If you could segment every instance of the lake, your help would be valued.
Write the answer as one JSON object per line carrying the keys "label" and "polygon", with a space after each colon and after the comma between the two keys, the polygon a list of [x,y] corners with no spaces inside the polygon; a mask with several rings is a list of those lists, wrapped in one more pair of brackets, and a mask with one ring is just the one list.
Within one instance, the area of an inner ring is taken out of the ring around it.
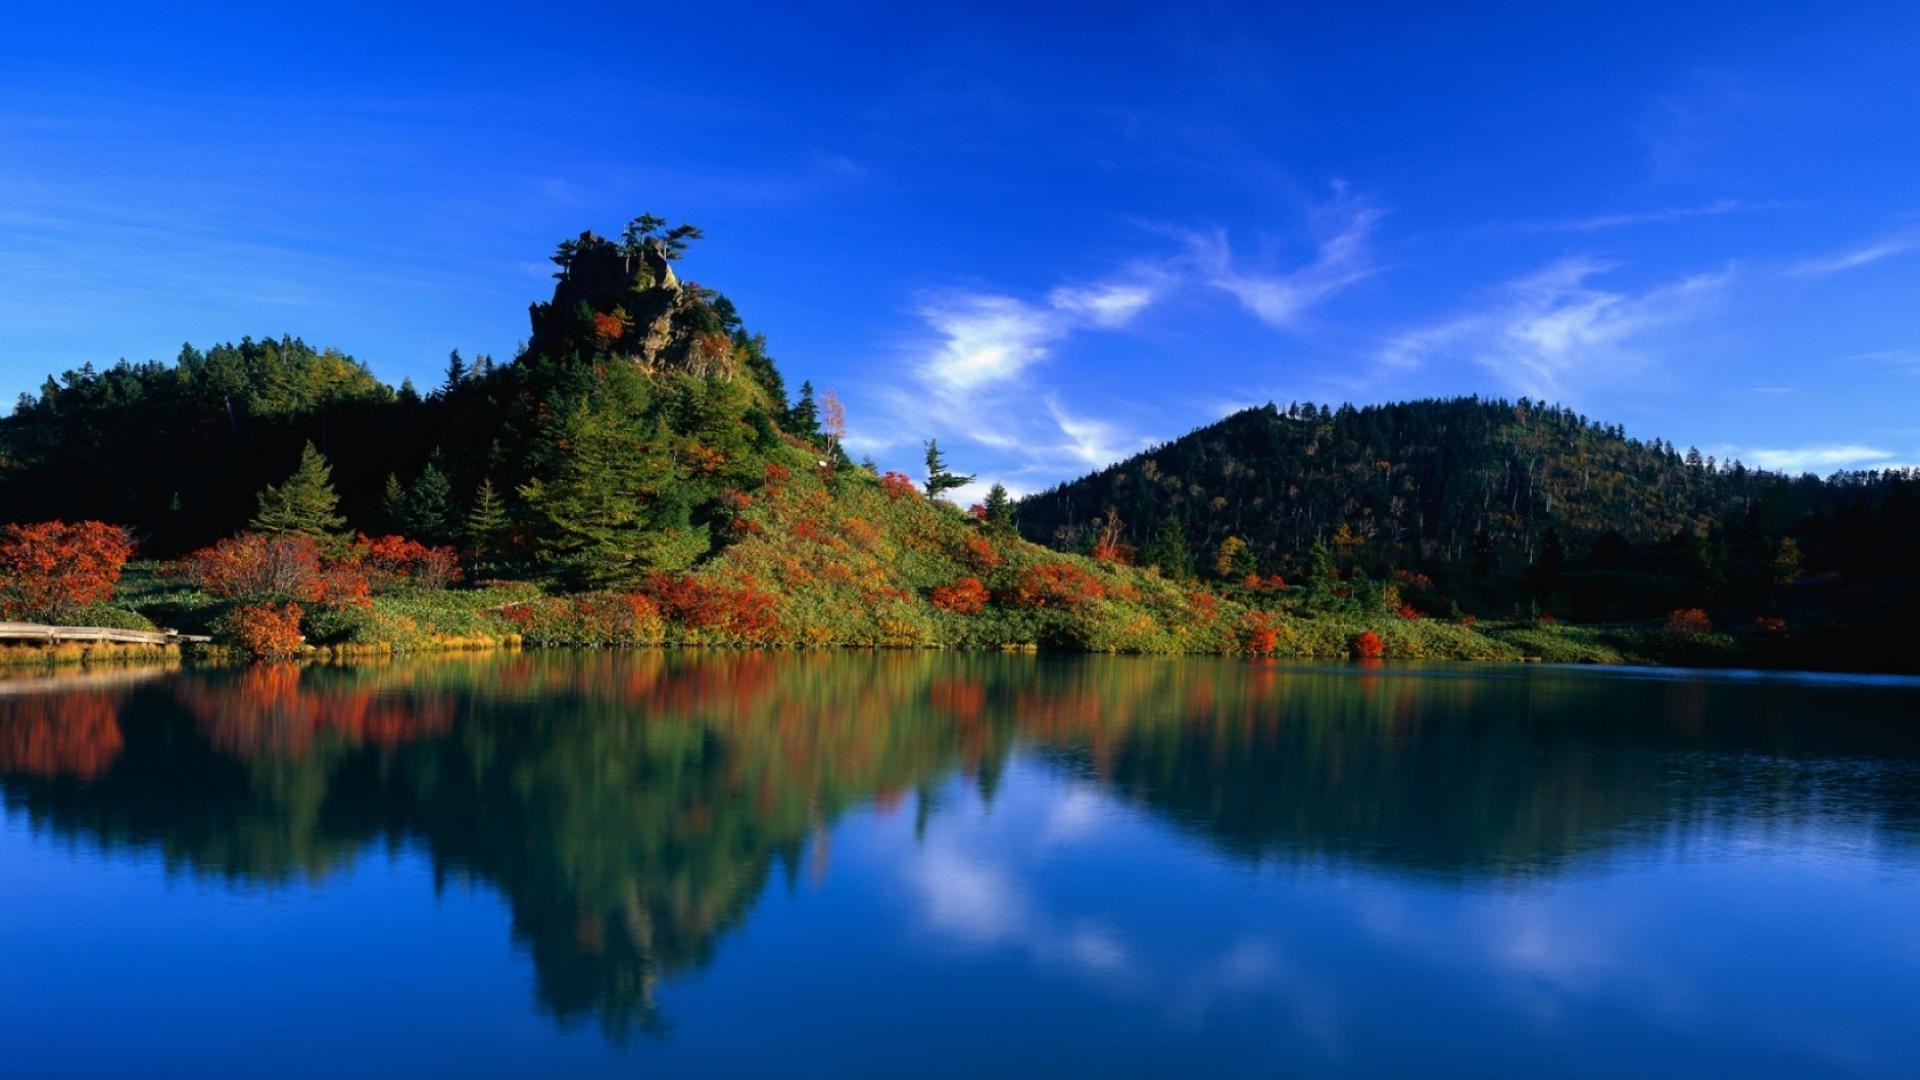
{"label": "lake", "polygon": [[693,1075],[1353,1073],[1443,1075],[1913,1075],[1920,1067],[1920,681],[1497,666],[1306,666],[1225,660],[881,653],[654,652],[505,653],[360,666],[83,674],[0,681],[0,1027],[7,1075],[424,1073]]}

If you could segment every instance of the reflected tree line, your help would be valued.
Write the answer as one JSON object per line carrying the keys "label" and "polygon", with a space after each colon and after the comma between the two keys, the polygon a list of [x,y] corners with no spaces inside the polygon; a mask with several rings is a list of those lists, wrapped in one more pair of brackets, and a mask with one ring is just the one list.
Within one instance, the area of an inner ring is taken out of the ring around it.
{"label": "reflected tree line", "polygon": [[540,1004],[563,1022],[594,1016],[615,1037],[659,1023],[654,992],[662,979],[703,966],[776,876],[792,882],[819,836],[850,808],[912,804],[927,829],[943,787],[962,776],[991,801],[1018,748],[1239,859],[1342,864],[1462,880],[1554,872],[1580,856],[1644,838],[1748,825],[1862,824],[1901,844],[1920,836],[1920,736],[1912,727],[1913,689],[1615,678],[1519,669],[1331,670],[1227,661],[898,654],[653,652],[450,657],[383,665],[182,672],[143,682],[82,676],[43,685],[0,683],[0,796],[36,828],[108,848],[154,852],[179,871],[268,886],[321,878],[379,844],[419,843],[440,879],[488,882],[510,901],[514,935],[533,957]]}

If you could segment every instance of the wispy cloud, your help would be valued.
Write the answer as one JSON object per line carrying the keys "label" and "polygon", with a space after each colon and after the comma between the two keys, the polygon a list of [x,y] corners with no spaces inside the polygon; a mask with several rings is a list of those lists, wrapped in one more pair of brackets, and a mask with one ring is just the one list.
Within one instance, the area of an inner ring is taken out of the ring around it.
{"label": "wispy cloud", "polygon": [[1744,451],[1741,458],[1764,469],[1792,474],[1811,472],[1822,473],[1852,467],[1882,467],[1892,464],[1896,455],[1892,451],[1859,444],[1824,444],[1789,448],[1757,448]]}
{"label": "wispy cloud", "polygon": [[1280,329],[1293,327],[1309,309],[1378,271],[1370,246],[1370,236],[1385,211],[1344,194],[1315,214],[1315,230],[1319,235],[1311,261],[1288,270],[1256,265],[1234,254],[1224,230],[1187,234],[1189,254],[1202,280],[1234,296],[1251,314]]}
{"label": "wispy cloud", "polygon": [[1781,272],[1788,277],[1824,277],[1870,265],[1920,248],[1920,231],[1907,231],[1886,236],[1850,247],[1810,258],[1789,265]]}
{"label": "wispy cloud", "polygon": [[1670,207],[1650,210],[1621,212],[1562,220],[1525,223],[1520,229],[1537,232],[1593,232],[1616,228],[1669,223],[1746,211],[1776,209],[1788,204],[1777,202],[1752,203],[1728,198],[1696,206]]}
{"label": "wispy cloud", "polygon": [[1877,350],[1854,355],[1848,359],[1869,361],[1886,366],[1904,370],[1916,374],[1920,374],[1920,350]]}
{"label": "wispy cloud", "polygon": [[1465,361],[1490,369],[1517,393],[1559,399],[1586,381],[1619,375],[1642,366],[1651,357],[1650,332],[1685,321],[1716,296],[1731,272],[1698,275],[1636,293],[1599,287],[1593,280],[1615,269],[1614,263],[1588,258],[1568,258],[1492,290],[1482,309],[1392,338],[1377,352],[1376,360],[1393,369],[1416,369],[1438,362]]}

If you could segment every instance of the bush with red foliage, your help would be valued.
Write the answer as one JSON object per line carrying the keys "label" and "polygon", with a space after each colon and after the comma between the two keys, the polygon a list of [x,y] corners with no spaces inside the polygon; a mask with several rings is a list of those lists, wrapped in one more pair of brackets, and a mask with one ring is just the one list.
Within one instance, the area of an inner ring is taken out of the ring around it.
{"label": "bush with red foliage", "polygon": [[0,531],[0,618],[57,622],[92,604],[109,599],[134,546],[126,530],[94,520],[70,524],[53,521],[29,524],[10,524]]}
{"label": "bush with red foliage", "polygon": [[966,513],[976,521],[985,522],[989,516],[986,507],[982,504],[978,503],[974,503],[967,508]]}
{"label": "bush with red foliage", "polygon": [[314,538],[295,534],[242,533],[191,554],[174,567],[175,575],[221,598],[242,600],[285,599],[310,602],[363,603],[371,590],[365,572],[351,561],[324,557]]}
{"label": "bush with red foliage", "polygon": [[1787,631],[1787,621],[1783,618],[1763,615],[1754,617],[1755,630],[1765,637],[1774,638],[1786,637]]}
{"label": "bush with red foliage", "polygon": [[905,497],[917,495],[918,490],[911,478],[904,474],[896,471],[889,471],[880,478],[881,489],[889,498],[896,501]]}
{"label": "bush with red foliage", "polygon": [[1677,609],[1670,613],[1663,628],[1670,634],[1694,635],[1705,634],[1712,632],[1712,624],[1709,616],[1702,608]]}
{"label": "bush with red foliage", "polygon": [[989,592],[979,578],[966,575],[947,585],[935,587],[931,593],[931,602],[940,609],[961,614],[976,614],[984,610],[989,598]]}
{"label": "bush with red foliage", "polygon": [[524,640],[544,645],[635,645],[660,643],[664,636],[664,621],[658,606],[650,597],[637,593],[589,593],[571,597],[548,597],[508,605],[500,610]]}
{"label": "bush with red foliage", "polygon": [[1244,651],[1257,655],[1270,655],[1277,650],[1282,627],[1275,624],[1267,612],[1249,612],[1242,624]]}
{"label": "bush with red foliage", "polygon": [[619,315],[608,313],[597,313],[592,316],[593,333],[598,342],[603,345],[611,344],[622,337],[626,329],[626,323]]}
{"label": "bush with red foliage", "polygon": [[1354,637],[1351,643],[1351,653],[1354,658],[1364,660],[1376,660],[1384,658],[1386,651],[1384,642],[1375,632],[1368,630],[1360,633]]}
{"label": "bush with red foliage", "polygon": [[303,612],[299,604],[288,602],[243,605],[228,613],[221,626],[222,636],[253,657],[260,659],[284,659],[298,655],[305,640],[299,628]]}
{"label": "bush with red foliage", "polygon": [[771,639],[778,628],[777,597],[761,589],[749,578],[736,585],[705,581],[690,574],[654,574],[647,582],[644,592],[655,601],[664,615],[690,629],[715,632],[733,640],[748,642],[763,642]]}
{"label": "bush with red foliage", "polygon": [[1021,607],[1044,609],[1048,608],[1073,610],[1105,598],[1106,590],[1097,578],[1076,566],[1066,563],[1044,563],[1028,567],[1018,575],[1013,595],[1014,602]]}
{"label": "bush with red foliage", "polygon": [[971,568],[981,572],[991,571],[1001,566],[1005,560],[986,537],[978,535],[969,535],[965,537],[963,559]]}
{"label": "bush with red foliage", "polygon": [[357,556],[373,589],[377,592],[406,585],[427,589],[443,589],[460,579],[460,569],[457,555],[451,547],[434,547],[397,535],[370,538],[362,535],[355,544],[352,555]]}
{"label": "bush with red foliage", "polygon": [[1410,603],[1403,603],[1400,607],[1398,613],[1400,618],[1409,621],[1417,621],[1423,617],[1422,613]]}

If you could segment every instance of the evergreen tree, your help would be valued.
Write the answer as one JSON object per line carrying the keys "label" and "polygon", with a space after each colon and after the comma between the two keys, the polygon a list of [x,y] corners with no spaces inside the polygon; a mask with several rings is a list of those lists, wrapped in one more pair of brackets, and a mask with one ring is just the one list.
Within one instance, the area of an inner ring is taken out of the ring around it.
{"label": "evergreen tree", "polygon": [[464,523],[463,537],[467,551],[476,564],[483,564],[497,554],[508,525],[505,508],[489,478],[483,478],[476,490]]}
{"label": "evergreen tree", "polygon": [[403,533],[407,526],[407,491],[395,473],[390,472],[384,486],[381,501],[382,526],[388,533]]}
{"label": "evergreen tree", "polygon": [[444,472],[439,468],[440,452],[436,450],[415,481],[407,498],[406,511],[407,533],[414,539],[430,544],[443,544],[451,540],[456,513],[451,484]]}
{"label": "evergreen tree", "polygon": [[986,512],[986,520],[989,526],[999,531],[1008,532],[1014,531],[1016,520],[1016,512],[1012,501],[1006,488],[1000,482],[995,482],[990,488],[983,507]]}
{"label": "evergreen tree", "polygon": [[296,534],[328,539],[336,537],[346,520],[337,513],[338,499],[331,482],[331,466],[310,440],[304,446],[299,464],[291,476],[280,485],[268,485],[258,496],[258,512],[249,524],[254,530],[272,534]]}
{"label": "evergreen tree", "polygon": [[799,399],[787,412],[785,426],[792,433],[815,443],[820,439],[819,414],[813,386],[810,381],[803,381]]}
{"label": "evergreen tree", "polygon": [[1317,541],[1307,550],[1305,584],[1310,596],[1323,599],[1331,594],[1338,577],[1337,568],[1333,555],[1323,542]]}
{"label": "evergreen tree", "polygon": [[1164,577],[1178,581],[1190,580],[1194,575],[1194,562],[1183,531],[1175,518],[1170,516],[1163,519],[1140,553],[1141,565],[1157,568]]}
{"label": "evergreen tree", "polygon": [[468,377],[468,367],[458,350],[454,349],[450,352],[442,391],[443,395],[453,393]]}
{"label": "evergreen tree", "polygon": [[973,483],[974,476],[955,474],[949,470],[935,440],[929,440],[925,443],[927,476],[924,490],[929,499],[938,498],[942,493]]}

